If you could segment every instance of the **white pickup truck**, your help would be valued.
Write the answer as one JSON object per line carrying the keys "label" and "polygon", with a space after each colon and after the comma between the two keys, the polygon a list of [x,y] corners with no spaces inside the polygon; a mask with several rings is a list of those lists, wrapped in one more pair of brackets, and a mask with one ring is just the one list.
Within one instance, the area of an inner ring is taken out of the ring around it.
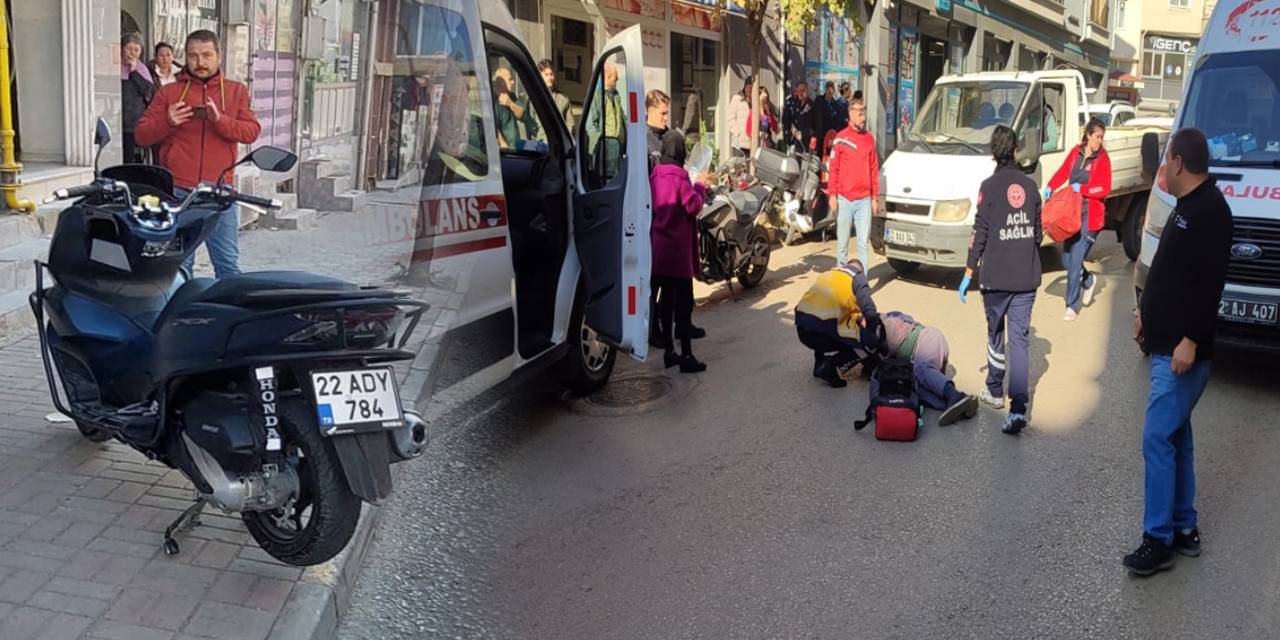
{"label": "white pickup truck", "polygon": [[[871,240],[876,252],[887,255],[890,265],[900,273],[909,273],[923,264],[956,268],[965,266],[979,185],[995,171],[989,144],[994,127],[1001,124],[1013,127],[1020,139],[1019,163],[1043,188],[1081,139],[1090,109],[1085,81],[1077,70],[1032,72],[991,72],[943,76],[931,91],[913,126],[883,166],[885,206],[873,221]],[[1104,142],[1112,163],[1112,192],[1107,202],[1107,228],[1116,229],[1130,259],[1136,259],[1141,248],[1143,216],[1154,176],[1150,166],[1144,168],[1141,153],[1144,142],[1151,150],[1162,147],[1169,133],[1165,127],[1109,127]]]}

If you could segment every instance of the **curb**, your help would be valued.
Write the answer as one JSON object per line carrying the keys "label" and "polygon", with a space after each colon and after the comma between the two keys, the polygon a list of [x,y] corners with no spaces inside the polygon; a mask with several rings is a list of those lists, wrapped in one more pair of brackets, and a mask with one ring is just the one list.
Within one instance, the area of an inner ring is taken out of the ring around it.
{"label": "curb", "polygon": [[382,516],[382,508],[365,503],[362,508],[361,518],[350,544],[334,558],[327,562],[306,569],[291,594],[268,637],[278,640],[330,640],[335,638],[340,619],[349,607],[352,593]]}

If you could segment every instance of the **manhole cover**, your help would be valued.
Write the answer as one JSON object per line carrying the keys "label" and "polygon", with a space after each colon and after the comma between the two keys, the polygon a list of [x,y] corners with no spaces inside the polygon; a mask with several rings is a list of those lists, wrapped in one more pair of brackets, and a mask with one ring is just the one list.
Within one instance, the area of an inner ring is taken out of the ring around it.
{"label": "manhole cover", "polygon": [[620,408],[633,407],[649,403],[661,398],[671,391],[672,386],[670,380],[664,377],[638,376],[622,379],[611,380],[603,389],[586,398],[590,403],[598,406],[610,408]]}

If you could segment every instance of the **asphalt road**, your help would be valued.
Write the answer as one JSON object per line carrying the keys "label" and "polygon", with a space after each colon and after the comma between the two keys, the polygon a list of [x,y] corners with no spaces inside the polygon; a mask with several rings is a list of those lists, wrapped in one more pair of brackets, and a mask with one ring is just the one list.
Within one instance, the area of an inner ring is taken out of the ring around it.
{"label": "asphalt road", "polygon": [[[396,492],[341,630],[341,638],[1233,638],[1274,638],[1280,635],[1280,477],[1279,358],[1222,352],[1195,417],[1203,553],[1150,580],[1130,578],[1119,562],[1141,537],[1141,423],[1147,386],[1146,363],[1129,339],[1132,320],[1131,266],[1110,237],[1094,251],[1104,288],[1077,323],[1062,322],[1065,272],[1048,266],[1034,313],[1032,427],[1018,438],[999,433],[1001,414],[985,408],[976,420],[940,429],[934,413],[917,443],[885,443],[851,427],[866,405],[863,382],[835,391],[810,378],[811,358],[796,340],[790,311],[817,269],[832,265],[830,245],[813,243],[777,251],[767,284],[731,302],[725,290],[704,288],[695,320],[711,333],[695,349],[711,368],[699,377],[668,373],[655,360],[618,369],[619,379],[658,375],[672,390],[638,415],[602,417],[594,404],[562,402],[545,389],[528,389],[476,403],[438,438],[422,461],[398,469]],[[881,310],[899,309],[946,331],[960,388],[976,392],[985,374],[985,329],[978,293],[962,306],[955,295],[956,274],[926,269],[906,280],[877,263],[871,276]]]}

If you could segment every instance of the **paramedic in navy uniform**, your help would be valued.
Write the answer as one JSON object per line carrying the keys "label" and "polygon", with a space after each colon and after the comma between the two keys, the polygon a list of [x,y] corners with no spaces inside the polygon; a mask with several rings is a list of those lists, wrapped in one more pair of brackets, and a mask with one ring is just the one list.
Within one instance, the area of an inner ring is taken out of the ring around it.
{"label": "paramedic in navy uniform", "polygon": [[[998,409],[1004,406],[1004,377],[1008,371],[1011,409],[1002,429],[1005,434],[1017,434],[1026,426],[1029,397],[1029,334],[1032,309],[1041,279],[1040,245],[1042,240],[1041,201],[1036,185],[1016,164],[1017,143],[1014,130],[1000,124],[992,134],[991,147],[997,169],[980,187],[977,210],[966,270],[959,289],[960,300],[964,304],[973,273],[981,266],[980,286],[988,325],[988,366],[987,384],[980,397],[982,401]],[[1009,345],[1006,357],[1006,331]]]}

